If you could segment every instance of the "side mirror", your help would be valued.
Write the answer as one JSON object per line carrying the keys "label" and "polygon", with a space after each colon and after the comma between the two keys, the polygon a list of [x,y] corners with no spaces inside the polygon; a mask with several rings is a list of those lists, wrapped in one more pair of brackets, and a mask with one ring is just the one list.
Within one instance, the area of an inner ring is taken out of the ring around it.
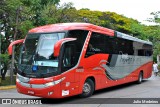
{"label": "side mirror", "polygon": [[56,42],[54,46],[54,57],[58,57],[60,52],[61,47],[64,43],[77,40],[77,38],[65,38],[63,39],[62,39]]}
{"label": "side mirror", "polygon": [[9,45],[8,50],[8,54],[11,55],[12,55],[12,50],[14,45],[23,43],[24,39],[21,39],[19,40],[14,41]]}

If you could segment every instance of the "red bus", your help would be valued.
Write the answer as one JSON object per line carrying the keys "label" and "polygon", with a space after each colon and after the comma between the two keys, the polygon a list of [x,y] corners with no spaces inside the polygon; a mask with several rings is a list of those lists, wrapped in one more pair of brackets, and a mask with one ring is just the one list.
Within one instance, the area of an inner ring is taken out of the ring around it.
{"label": "red bus", "polygon": [[25,39],[15,41],[11,43],[8,49],[11,56],[12,52],[12,47],[13,45],[22,43],[19,60],[16,82],[17,92],[24,94],[48,98],[62,98],[75,95],[79,95],[82,97],[88,97],[92,95],[95,90],[118,85],[135,81],[141,83],[143,79],[146,79],[150,77],[152,72],[152,42],[142,40],[117,31],[102,27],[87,23],[63,23],[61,24],[53,24],[39,27],[31,29],[28,33]]}

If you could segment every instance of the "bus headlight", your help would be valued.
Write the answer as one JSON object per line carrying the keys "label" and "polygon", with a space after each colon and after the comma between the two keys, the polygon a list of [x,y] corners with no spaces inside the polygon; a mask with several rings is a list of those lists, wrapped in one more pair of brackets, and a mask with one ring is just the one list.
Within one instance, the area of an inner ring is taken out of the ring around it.
{"label": "bus headlight", "polygon": [[46,87],[53,86],[56,84],[54,82],[50,82],[45,84]]}
{"label": "bus headlight", "polygon": [[16,82],[20,83],[18,82],[20,82],[19,78],[16,78]]}
{"label": "bus headlight", "polygon": [[29,78],[25,77],[22,76],[17,73],[17,80],[18,78],[17,82],[19,81],[22,82],[27,83],[31,80]]}
{"label": "bus headlight", "polygon": [[46,87],[53,86],[60,83],[61,82],[66,78],[64,77],[60,79],[55,81],[46,83],[45,85]]}

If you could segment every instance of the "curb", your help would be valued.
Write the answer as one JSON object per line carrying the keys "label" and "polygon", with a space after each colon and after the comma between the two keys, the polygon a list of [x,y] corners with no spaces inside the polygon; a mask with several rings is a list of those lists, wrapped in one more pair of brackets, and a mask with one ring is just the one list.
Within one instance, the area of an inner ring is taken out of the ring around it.
{"label": "curb", "polygon": [[10,85],[12,86],[0,86],[0,90],[6,90],[11,89],[15,89],[17,87],[14,85]]}

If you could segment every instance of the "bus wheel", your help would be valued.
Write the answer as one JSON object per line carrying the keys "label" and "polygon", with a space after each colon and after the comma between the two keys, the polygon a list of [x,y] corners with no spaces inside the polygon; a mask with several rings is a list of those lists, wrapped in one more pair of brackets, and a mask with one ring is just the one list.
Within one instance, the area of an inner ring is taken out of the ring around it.
{"label": "bus wheel", "polygon": [[143,78],[143,74],[144,73],[140,72],[137,83],[140,84],[142,83]]}
{"label": "bus wheel", "polygon": [[80,97],[84,97],[82,98],[87,97],[88,97],[92,95],[94,91],[94,83],[91,79],[87,79],[84,84],[83,87],[82,94],[80,94]]}

